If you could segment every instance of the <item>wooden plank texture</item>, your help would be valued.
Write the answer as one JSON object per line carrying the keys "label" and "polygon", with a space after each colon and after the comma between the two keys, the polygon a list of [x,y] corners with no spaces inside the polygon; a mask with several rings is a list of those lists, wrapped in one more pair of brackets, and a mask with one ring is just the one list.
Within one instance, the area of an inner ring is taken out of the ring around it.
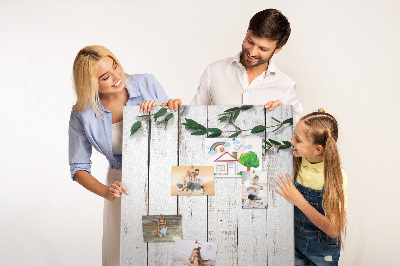
{"label": "wooden plank texture", "polygon": [[[237,234],[238,218],[238,212],[241,207],[241,178],[221,177],[215,177],[215,196],[209,196],[208,209],[209,221],[208,226],[209,230],[208,235],[208,241],[218,243],[217,261],[218,265],[237,265],[238,256],[237,243],[238,238]],[[218,120],[218,114],[222,113],[230,107],[222,106],[214,106],[208,108],[208,127],[217,127],[223,130],[232,130],[232,126],[222,126]],[[223,134],[224,138],[229,134]]]}
{"label": "wooden plank texture", "polygon": [[[242,209],[240,205],[238,216],[238,265],[267,265],[267,247],[265,244],[267,241],[267,222],[266,209]],[[265,112],[263,106],[254,106],[253,108],[240,115],[237,121],[241,128],[246,129],[250,129],[257,125],[265,125]],[[238,137],[259,137],[263,139],[265,138],[265,132],[261,132],[256,134],[251,134],[249,130],[243,133]],[[258,171],[261,171],[262,168],[260,167]]]}
{"label": "wooden plank texture", "polygon": [[[274,180],[281,174],[289,173],[293,181],[293,161],[292,148],[276,152],[275,148],[270,150],[265,157],[265,161],[264,166],[268,172],[268,197],[267,226],[268,236],[267,240],[268,254],[268,265],[294,265],[294,227],[293,222],[294,220],[293,205],[286,201],[283,197],[276,193],[275,188],[279,188]],[[267,125],[276,124],[271,117],[275,118],[282,121],[293,116],[291,106],[277,106],[272,113],[271,111],[266,111],[266,119]],[[275,128],[267,129],[267,137],[278,141],[291,140],[293,133],[293,127],[286,126],[272,133]]]}
{"label": "wooden plank texture", "polygon": [[[189,118],[194,120],[201,124],[206,125],[207,121],[207,106],[186,106],[180,114],[179,135],[179,165],[182,166],[190,166],[188,165],[200,166],[204,165],[203,140],[205,136],[197,136],[191,135],[191,132],[185,129],[181,122],[185,123],[185,118]],[[183,221],[182,225],[184,238],[188,240],[192,240],[207,241],[207,196],[178,196],[178,207],[179,205],[178,213],[183,216]]]}
{"label": "wooden plank texture", "polygon": [[[178,164],[178,114],[177,111],[169,122],[166,129],[164,129],[165,125],[151,120],[150,127],[150,145],[149,150],[150,154],[149,167],[149,215],[170,215],[177,214],[177,196],[171,196],[171,172],[172,166]],[[173,242],[166,242],[164,243],[148,243],[148,265],[168,265],[171,259],[173,250]],[[161,107],[156,107],[153,112],[157,112]]]}
{"label": "wooden plank texture", "polygon": [[[241,178],[229,177],[215,177],[215,196],[171,196],[171,166],[204,165],[204,136],[194,136],[180,124],[189,118],[209,127],[217,127],[223,130],[235,130],[232,126],[218,121],[218,115],[233,106],[187,106],[174,114],[165,131],[164,124],[144,123],[141,129],[134,136],[130,136],[130,128],[140,114],[139,107],[125,107],[124,112],[123,171],[123,181],[131,195],[122,197],[121,218],[121,265],[170,265],[173,249],[173,243],[144,243],[142,232],[142,215],[182,214],[183,238],[204,241],[214,242],[218,244],[217,265],[294,265],[293,206],[274,191],[277,186],[274,181],[279,174],[290,173],[293,178],[292,149],[281,150],[277,153],[275,148],[266,153],[262,160],[263,166],[262,170],[268,172],[268,209],[241,209]],[[292,116],[292,106],[277,106],[274,111],[265,111],[263,106],[255,106],[251,109],[241,112],[235,123],[243,129],[250,129],[257,125],[276,125],[271,116],[281,121]],[[293,128],[288,125],[274,133],[272,128],[254,135],[249,131],[244,132],[238,137],[259,137],[265,139],[270,138],[279,141],[291,139]],[[220,137],[226,137],[233,133],[226,133]]]}
{"label": "wooden plank texture", "polygon": [[123,156],[122,181],[129,193],[129,196],[122,194],[121,205],[121,234],[120,239],[121,243],[120,248],[121,265],[147,265],[147,243],[143,242],[142,223],[142,215],[147,215],[148,211],[148,126],[144,125],[134,136],[130,136],[130,127],[138,120],[137,116],[141,114],[138,107],[124,107],[123,137]]}

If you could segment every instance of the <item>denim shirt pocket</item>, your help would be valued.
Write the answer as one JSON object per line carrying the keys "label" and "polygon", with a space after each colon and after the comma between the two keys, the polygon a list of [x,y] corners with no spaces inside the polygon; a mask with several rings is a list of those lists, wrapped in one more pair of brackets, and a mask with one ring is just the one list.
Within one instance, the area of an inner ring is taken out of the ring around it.
{"label": "denim shirt pocket", "polygon": [[328,247],[338,247],[339,243],[339,239],[338,238],[334,238],[330,237],[326,234],[322,232],[320,232],[320,234],[318,238],[319,242],[325,243],[324,244]]}
{"label": "denim shirt pocket", "polygon": [[309,238],[305,237],[304,236],[301,232],[301,230],[298,230],[296,227],[295,229],[295,246],[298,250],[300,252],[303,254],[306,252],[308,246]]}

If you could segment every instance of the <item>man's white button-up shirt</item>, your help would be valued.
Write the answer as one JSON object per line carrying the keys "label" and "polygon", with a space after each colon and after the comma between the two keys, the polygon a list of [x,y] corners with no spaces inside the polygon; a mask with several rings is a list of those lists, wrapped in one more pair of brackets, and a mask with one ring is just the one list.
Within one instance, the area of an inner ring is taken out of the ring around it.
{"label": "man's white button-up shirt", "polygon": [[196,94],[189,105],[264,105],[270,101],[280,100],[285,105],[293,105],[294,122],[297,122],[303,109],[298,99],[295,89],[295,82],[289,77],[278,69],[271,59],[269,63],[268,69],[255,79],[249,85],[247,72],[245,68],[240,62],[240,53],[234,57],[223,59],[209,65],[205,70],[200,81]]}

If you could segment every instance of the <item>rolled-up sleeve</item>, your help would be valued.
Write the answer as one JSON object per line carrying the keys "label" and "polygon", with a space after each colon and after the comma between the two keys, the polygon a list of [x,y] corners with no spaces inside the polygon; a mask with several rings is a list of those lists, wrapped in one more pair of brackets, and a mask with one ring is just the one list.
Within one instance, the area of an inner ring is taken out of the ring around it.
{"label": "rolled-up sleeve", "polygon": [[200,79],[200,82],[195,95],[189,105],[211,105],[211,99],[209,89],[209,83],[208,66],[203,73],[203,74]]}
{"label": "rolled-up sleeve", "polygon": [[90,173],[91,166],[91,162],[90,158],[92,153],[92,147],[86,136],[83,125],[82,118],[78,111],[72,110],[69,123],[69,161],[71,176],[72,180],[74,180],[74,176],[76,172],[80,170],[84,170]]}
{"label": "rolled-up sleeve", "polygon": [[294,125],[296,125],[300,118],[303,111],[302,105],[298,99],[296,92],[296,88],[295,84],[293,84],[286,93],[284,103],[282,104],[288,105],[292,105],[293,107],[293,119]]}

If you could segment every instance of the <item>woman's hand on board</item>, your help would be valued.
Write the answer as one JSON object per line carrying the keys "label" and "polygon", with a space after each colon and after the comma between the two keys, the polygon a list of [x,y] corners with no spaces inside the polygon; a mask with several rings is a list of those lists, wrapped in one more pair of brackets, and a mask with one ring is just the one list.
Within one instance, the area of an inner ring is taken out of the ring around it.
{"label": "woman's hand on board", "polygon": [[168,106],[169,109],[172,109],[177,110],[179,106],[182,106],[182,101],[179,99],[171,99],[167,102],[164,102],[161,106],[163,107]]}
{"label": "woman's hand on board", "polygon": [[276,188],[275,191],[286,199],[287,201],[296,206],[305,200],[303,196],[297,189],[293,183],[289,175],[290,174],[286,174],[287,181],[282,175],[279,175],[281,182],[277,181],[279,180],[275,180],[275,181],[280,188],[282,190],[280,190]]}
{"label": "woman's hand on board", "polygon": [[159,106],[159,104],[155,101],[152,100],[148,101],[143,101],[140,106],[140,111],[146,112],[150,112],[149,111],[154,109],[155,106]]}
{"label": "woman's hand on board", "polygon": [[[154,109],[155,106],[161,106],[155,101],[152,100],[148,101],[143,101],[140,106],[140,111],[147,112],[148,112]],[[169,109],[172,109],[177,110],[179,106],[182,106],[182,101],[179,99],[171,99],[167,102],[162,103],[161,107],[166,107],[167,105]]]}
{"label": "woman's hand on board", "polygon": [[123,192],[127,195],[129,195],[127,190],[121,181],[117,181],[111,185],[108,190],[107,194],[105,198],[110,201],[114,201],[116,197],[117,198],[121,198],[122,192]]}

